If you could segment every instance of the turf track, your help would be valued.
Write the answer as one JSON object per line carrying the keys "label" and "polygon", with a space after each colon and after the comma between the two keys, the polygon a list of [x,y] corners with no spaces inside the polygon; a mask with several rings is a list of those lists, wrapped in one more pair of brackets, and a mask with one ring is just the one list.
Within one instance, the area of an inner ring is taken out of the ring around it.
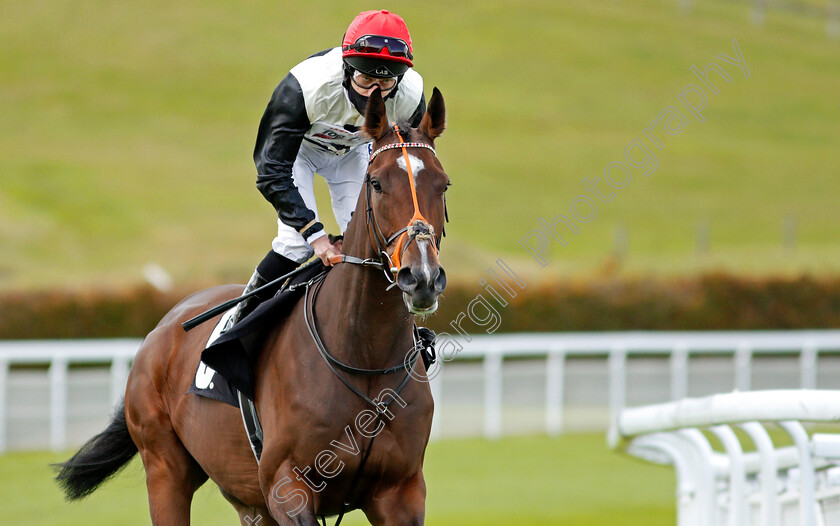
{"label": "turf track", "polygon": [[[428,488],[427,524],[460,526],[498,524],[521,525],[546,524],[567,524],[599,526],[671,526],[675,523],[673,474],[670,470],[647,465],[607,450],[603,435],[569,435],[554,439],[543,437],[508,438],[494,442],[479,440],[449,440],[432,444],[427,452],[425,470]],[[64,459],[66,455],[42,453],[13,453],[0,456],[0,524],[25,524],[29,526],[90,526],[102,524],[129,526],[149,524],[142,467],[137,461],[85,501],[66,505],[52,479],[46,464]],[[236,514],[209,482],[198,492],[193,505],[193,523],[208,526],[237,524]],[[363,516],[355,512],[346,524],[367,524]]]}

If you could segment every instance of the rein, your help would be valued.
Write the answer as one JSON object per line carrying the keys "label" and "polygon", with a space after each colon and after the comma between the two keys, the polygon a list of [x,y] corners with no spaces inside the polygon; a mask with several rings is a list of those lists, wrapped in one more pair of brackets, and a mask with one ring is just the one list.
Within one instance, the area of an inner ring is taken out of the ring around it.
{"label": "rein", "polygon": [[[392,367],[381,369],[365,369],[346,365],[330,354],[323,342],[317,330],[314,307],[317,296],[327,274],[323,274],[306,283],[304,317],[309,332],[319,352],[333,373],[352,391],[379,411],[380,405],[347,381],[345,377],[339,373],[338,369],[353,374],[371,376],[394,374],[401,370],[412,370],[419,355],[419,350],[415,350],[409,363],[402,362]],[[407,374],[396,390],[397,395],[404,388],[411,374]],[[415,328],[414,339],[414,348],[417,349],[419,341]]]}
{"label": "rein", "polygon": [[[329,353],[318,332],[316,323],[314,305],[319,291],[324,282],[326,272],[305,283],[304,312],[305,323],[318,351],[333,374],[347,387],[355,394],[373,407],[377,414],[374,426],[378,426],[382,419],[383,415],[387,414],[389,406],[407,385],[420,353],[418,346],[420,342],[419,335],[417,328],[413,328],[414,345],[410,363],[404,362],[386,369],[363,369],[344,364]],[[393,391],[395,395],[384,401],[371,399],[368,395],[357,388],[340,373],[339,369],[352,374],[373,376],[394,374],[402,369],[406,371],[406,375]],[[352,499],[364,468],[370,455],[377,434],[370,439],[358,468],[355,473],[346,498],[342,503],[341,511],[336,520],[335,526],[339,526],[346,512],[352,506]],[[326,525],[325,517],[321,516],[322,523]]]}
{"label": "rein", "polygon": [[[395,374],[408,365],[411,369],[418,355],[414,355],[410,364],[402,363],[388,368],[374,369],[357,368],[343,363],[330,354],[323,343],[317,330],[314,309],[314,304],[326,273],[324,273],[303,284],[306,288],[304,300],[305,304],[304,317],[310,334],[319,352],[336,375],[343,381],[344,379],[334,368],[353,374],[370,376]],[[357,395],[376,406],[367,396],[357,391],[352,385],[348,385]],[[415,338],[415,349],[419,341],[415,326],[414,340]]]}
{"label": "rein", "polygon": [[[365,179],[366,219],[369,235],[379,256],[379,261],[346,255],[330,258],[331,263],[347,263],[377,267],[383,270],[389,285],[387,291],[396,286],[395,276],[401,266],[401,257],[412,240],[431,240],[436,254],[439,249],[433,227],[420,212],[415,182],[408,156],[407,148],[425,148],[435,152],[431,145],[419,142],[405,142],[399,132],[399,126],[393,125],[400,142],[383,145],[371,154]],[[371,182],[370,167],[377,156],[384,151],[400,148],[405,160],[414,209],[414,213],[407,226],[388,237],[383,234],[375,215],[371,200]],[[374,400],[351,383],[340,371],[352,374],[369,376],[394,374],[401,369],[407,370],[405,376],[394,391],[397,396],[407,385],[420,353],[418,346],[420,339],[416,324],[413,329],[414,349],[409,363],[403,363],[384,369],[362,369],[342,363],[328,352],[317,330],[314,306],[319,291],[323,283],[323,275],[307,282],[304,303],[304,316],[307,328],[318,351],[333,374],[351,391],[373,407],[377,414],[375,425],[379,423],[388,410],[388,405],[395,400],[394,395],[385,402]],[[364,455],[354,476],[347,496],[334,525],[339,526],[346,512],[351,506],[354,493],[370,454],[376,435],[374,435],[368,444]],[[393,256],[387,250],[396,240]],[[321,516],[322,523],[326,525],[325,517]]]}

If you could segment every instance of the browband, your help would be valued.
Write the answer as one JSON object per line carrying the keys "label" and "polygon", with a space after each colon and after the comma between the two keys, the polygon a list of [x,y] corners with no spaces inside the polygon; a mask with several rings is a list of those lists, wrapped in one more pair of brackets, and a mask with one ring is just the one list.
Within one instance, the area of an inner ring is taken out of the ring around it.
{"label": "browband", "polygon": [[371,154],[370,158],[369,163],[372,163],[375,157],[383,151],[398,148],[408,148],[412,147],[417,148],[425,148],[431,150],[434,154],[435,152],[434,148],[430,145],[425,143],[417,142],[404,142],[400,143],[399,142],[387,144],[379,148]]}

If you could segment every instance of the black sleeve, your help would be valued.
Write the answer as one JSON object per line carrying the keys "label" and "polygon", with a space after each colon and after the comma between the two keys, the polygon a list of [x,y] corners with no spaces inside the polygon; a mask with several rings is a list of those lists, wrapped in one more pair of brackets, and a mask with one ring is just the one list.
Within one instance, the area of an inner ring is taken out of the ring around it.
{"label": "black sleeve", "polygon": [[292,170],[305,133],[310,127],[301,88],[296,78],[290,73],[282,80],[273,93],[260,123],[254,153],[254,160],[257,171],[257,187],[267,200],[273,204],[282,222],[300,232],[305,239],[324,228],[322,224],[315,221],[315,213],[308,209],[293,181]]}
{"label": "black sleeve", "polygon": [[418,127],[426,111],[426,106],[425,95],[421,93],[421,98],[419,103],[415,111],[412,115],[409,120],[411,126],[415,128]]}

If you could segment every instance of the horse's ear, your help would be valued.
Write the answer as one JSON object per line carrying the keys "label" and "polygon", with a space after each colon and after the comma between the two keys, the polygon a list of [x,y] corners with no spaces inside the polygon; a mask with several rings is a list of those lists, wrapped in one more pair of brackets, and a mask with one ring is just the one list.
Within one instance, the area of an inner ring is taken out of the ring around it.
{"label": "horse's ear", "polygon": [[428,105],[426,113],[423,117],[418,130],[433,141],[442,134],[445,128],[445,106],[443,97],[437,87],[435,87],[431,98]]}
{"label": "horse's ear", "polygon": [[385,105],[379,88],[377,87],[371,94],[368,99],[363,130],[374,142],[378,141],[385,135],[389,128]]}

